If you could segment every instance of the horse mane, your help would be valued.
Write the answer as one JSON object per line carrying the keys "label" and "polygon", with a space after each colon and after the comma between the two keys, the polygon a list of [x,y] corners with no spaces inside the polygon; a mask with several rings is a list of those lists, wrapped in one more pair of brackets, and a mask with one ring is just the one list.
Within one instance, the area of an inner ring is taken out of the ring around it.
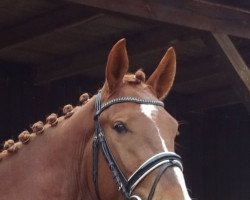
{"label": "horse mane", "polygon": [[140,69],[136,71],[135,74],[126,74],[123,79],[124,82],[132,83],[136,83],[137,84],[143,82],[145,82],[145,73]]}
{"label": "horse mane", "polygon": [[[45,124],[41,121],[39,121],[35,123],[31,126],[31,129],[32,133],[27,130],[22,131],[18,136],[18,141],[16,142],[12,139],[10,139],[4,142],[3,148],[0,152],[0,161],[1,161],[5,158],[6,158],[10,155],[15,153],[25,145],[26,145],[30,142],[32,138],[36,137],[38,135],[42,135],[45,130],[50,127],[54,127],[57,126],[58,122],[64,119],[66,119],[70,117],[74,114],[74,110],[75,108],[70,104],[68,104],[63,107],[63,112],[64,116],[58,117],[57,114],[53,113],[49,115],[46,119],[46,123]],[[85,105],[89,100],[89,96],[88,93],[84,93],[79,97],[79,101],[81,105]]]}
{"label": "horse mane", "polygon": [[[35,123],[31,126],[31,132],[27,130],[22,131],[18,136],[18,141],[16,142],[12,139],[10,139],[4,142],[3,148],[0,152],[0,161],[15,153],[24,146],[30,143],[31,139],[37,136],[38,135],[42,135],[48,127],[56,127],[60,120],[66,119],[70,117],[74,114],[74,110],[75,108],[70,104],[68,104],[63,107],[63,112],[64,116],[58,117],[58,115],[54,113],[50,114],[46,119],[45,125],[43,121],[39,121]],[[140,84],[141,82],[145,82],[145,74],[141,69],[132,74],[126,74],[123,79],[124,83],[133,84]],[[79,97],[79,101],[81,105],[85,105],[89,100],[89,96],[88,93],[84,93]]]}

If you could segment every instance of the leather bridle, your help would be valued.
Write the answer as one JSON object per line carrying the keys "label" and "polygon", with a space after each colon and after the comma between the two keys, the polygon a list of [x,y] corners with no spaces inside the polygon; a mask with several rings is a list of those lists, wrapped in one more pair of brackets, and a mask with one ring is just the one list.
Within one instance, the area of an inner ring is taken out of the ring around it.
{"label": "leather bridle", "polygon": [[115,160],[111,151],[106,141],[104,133],[99,122],[99,117],[104,110],[115,104],[129,102],[133,103],[142,104],[154,105],[164,107],[164,103],[162,101],[147,99],[143,99],[135,97],[121,97],[113,99],[101,105],[101,92],[99,92],[96,97],[96,104],[95,102],[96,113],[94,118],[95,124],[95,134],[93,140],[93,180],[97,197],[100,200],[100,195],[98,185],[98,161],[99,149],[101,149],[106,160],[113,177],[114,182],[115,181],[119,191],[123,194],[125,200],[134,199],[140,200],[141,198],[137,196],[132,194],[133,191],[143,178],[147,176],[150,172],[159,167],[163,169],[158,175],[155,180],[151,189],[148,199],[152,198],[155,188],[160,178],[166,169],[170,167],[176,166],[183,170],[182,164],[180,156],[173,152],[162,152],[157,154],[153,156],[147,160],[127,179],[122,172],[119,167]]}

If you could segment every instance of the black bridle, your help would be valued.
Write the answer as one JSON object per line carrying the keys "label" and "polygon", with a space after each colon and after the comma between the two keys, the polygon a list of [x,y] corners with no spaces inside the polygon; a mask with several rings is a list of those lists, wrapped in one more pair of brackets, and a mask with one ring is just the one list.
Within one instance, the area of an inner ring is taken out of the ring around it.
{"label": "black bridle", "polygon": [[163,168],[156,178],[151,189],[148,199],[152,198],[155,188],[161,176],[168,167],[178,166],[182,171],[183,169],[180,156],[172,152],[165,152],[159,153],[153,156],[147,160],[127,179],[122,172],[116,162],[106,141],[104,133],[99,122],[99,117],[102,112],[109,107],[115,104],[129,102],[140,104],[144,104],[153,105],[164,107],[164,103],[162,101],[147,99],[143,99],[135,97],[121,97],[113,99],[102,105],[101,102],[101,92],[99,92],[96,97],[96,103],[95,105],[96,109],[96,113],[94,118],[95,122],[95,134],[93,140],[93,179],[96,193],[98,200],[101,200],[98,187],[98,160],[99,150],[101,146],[102,151],[107,162],[113,177],[114,181],[115,181],[119,191],[123,194],[125,200],[133,199],[139,199],[141,198],[135,195],[131,195],[136,186],[140,183],[140,181],[152,171],[157,168],[161,166]]}

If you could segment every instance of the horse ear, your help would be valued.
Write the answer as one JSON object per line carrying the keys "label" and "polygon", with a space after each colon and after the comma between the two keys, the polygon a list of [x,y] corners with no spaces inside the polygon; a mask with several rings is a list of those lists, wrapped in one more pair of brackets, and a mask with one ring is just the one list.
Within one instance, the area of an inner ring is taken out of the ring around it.
{"label": "horse ear", "polygon": [[122,82],[124,75],[127,73],[129,64],[127,52],[126,47],[126,41],[125,39],[121,39],[113,46],[109,54],[107,62],[106,71],[106,81],[104,86],[105,90],[109,93],[113,92]]}
{"label": "horse ear", "polygon": [[166,53],[163,57],[158,66],[151,76],[149,78],[147,81],[147,84],[151,86],[156,93],[157,97],[157,98],[161,99],[165,97],[167,95],[173,84],[174,79],[176,72],[176,57],[174,49],[172,47],[168,49]]}

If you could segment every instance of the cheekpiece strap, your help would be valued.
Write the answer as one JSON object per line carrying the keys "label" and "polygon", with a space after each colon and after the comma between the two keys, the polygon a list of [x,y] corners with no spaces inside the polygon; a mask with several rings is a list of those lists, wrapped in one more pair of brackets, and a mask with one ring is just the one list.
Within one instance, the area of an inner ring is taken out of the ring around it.
{"label": "cheekpiece strap", "polygon": [[130,199],[131,197],[130,195],[138,183],[148,174],[157,167],[161,165],[176,166],[182,169],[181,158],[176,154],[172,152],[167,152],[169,153],[164,152],[157,154],[146,161],[138,168],[128,180],[126,179],[116,162],[110,150],[105,138],[103,131],[99,122],[99,115],[106,109],[115,104],[122,103],[126,103],[130,102],[133,103],[159,106],[164,107],[164,103],[162,101],[149,99],[143,99],[136,97],[121,97],[113,99],[101,105],[101,91],[99,91],[96,97],[95,107],[96,109],[96,113],[94,117],[95,123],[95,135],[93,141],[93,179],[98,200],[100,200],[100,197],[98,185],[98,156],[100,149],[101,149],[112,173],[114,179],[118,187],[118,189],[124,196],[126,200]]}
{"label": "cheekpiece strap", "polygon": [[[98,200],[102,199],[100,197],[98,185],[98,159],[99,149],[101,148],[105,158],[108,164],[114,180],[115,181],[119,191],[124,195],[125,199],[129,199],[129,193],[127,192],[125,187],[127,183],[127,181],[114,159],[106,141],[104,134],[99,122],[99,115],[94,116],[95,124],[95,134],[93,142],[93,179],[95,186],[96,193]],[[99,92],[96,97],[96,104],[95,102],[96,112],[97,112],[105,109],[102,110],[101,101],[101,92]]]}
{"label": "cheekpiece strap", "polygon": [[[98,133],[100,130],[100,126],[98,121],[99,120],[95,121],[95,135],[94,135],[92,148],[93,152],[93,173],[92,171],[94,186],[95,184],[95,189],[96,195],[98,200],[101,200],[99,192],[98,175],[98,164],[99,166],[98,158],[100,146],[98,137]],[[95,109],[98,110],[101,108],[101,96],[100,92],[99,92],[96,97],[95,105]]]}

